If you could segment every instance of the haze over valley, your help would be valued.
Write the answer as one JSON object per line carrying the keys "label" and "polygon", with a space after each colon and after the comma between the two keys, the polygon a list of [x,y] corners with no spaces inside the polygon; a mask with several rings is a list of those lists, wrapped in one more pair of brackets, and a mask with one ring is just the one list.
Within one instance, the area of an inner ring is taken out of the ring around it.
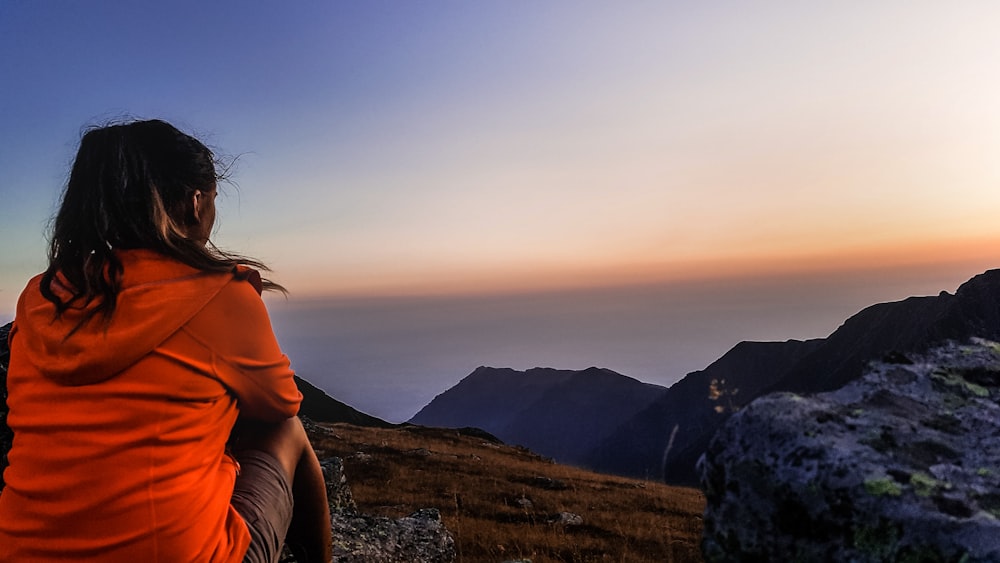
{"label": "haze over valley", "polygon": [[958,285],[990,266],[983,263],[965,263],[946,269],[928,267],[857,272],[850,275],[820,274],[736,280],[704,280],[653,285],[556,292],[482,296],[414,297],[326,300],[269,298],[268,302],[279,339],[298,373],[335,397],[367,413],[395,422],[406,421],[435,397],[480,366],[507,367],[521,370],[539,367],[580,370],[591,366],[604,367],[648,383],[669,386],[690,372],[704,368],[742,340],[764,341],[826,337],[850,316],[873,303],[900,300],[912,295],[936,295],[941,291],[954,292]]}

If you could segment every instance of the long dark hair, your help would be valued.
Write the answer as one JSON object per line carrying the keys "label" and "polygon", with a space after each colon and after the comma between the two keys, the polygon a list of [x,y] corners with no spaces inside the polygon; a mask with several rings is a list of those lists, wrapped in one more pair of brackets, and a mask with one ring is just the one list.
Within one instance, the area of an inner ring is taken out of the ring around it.
{"label": "long dark hair", "polygon": [[[90,129],[83,136],[52,229],[48,255],[49,263],[41,281],[41,295],[55,304],[57,317],[71,307],[84,308],[97,300],[80,325],[99,313],[110,320],[116,306],[124,266],[115,254],[116,249],[150,249],[203,271],[230,272],[239,264],[262,270],[269,269],[257,260],[220,250],[210,243],[206,244],[186,237],[184,225],[190,221],[188,203],[195,190],[210,191],[224,178],[213,154],[204,144],[163,121],[149,120],[115,124]],[[264,279],[264,289],[284,291],[281,286]],[[53,290],[54,283],[67,286],[68,294]]]}

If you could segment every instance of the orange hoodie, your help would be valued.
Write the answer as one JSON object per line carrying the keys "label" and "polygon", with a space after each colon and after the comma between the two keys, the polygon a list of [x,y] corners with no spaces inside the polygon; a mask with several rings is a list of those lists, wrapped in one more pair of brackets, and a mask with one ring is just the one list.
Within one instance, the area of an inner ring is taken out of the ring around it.
{"label": "orange hoodie", "polygon": [[276,421],[296,415],[301,399],[286,357],[280,351],[259,293],[260,279],[256,272],[243,270],[243,275],[205,273],[148,250],[121,251],[124,270],[118,305],[109,325],[97,318],[66,339],[84,312],[71,309],[55,320],[53,304],[39,294],[40,275],[31,280],[20,298],[10,339],[11,353],[8,376],[8,422],[15,434],[0,500],[0,562],[88,560],[107,562],[241,562],[250,540],[245,523],[229,504],[237,467],[225,453],[225,442],[238,415]]}

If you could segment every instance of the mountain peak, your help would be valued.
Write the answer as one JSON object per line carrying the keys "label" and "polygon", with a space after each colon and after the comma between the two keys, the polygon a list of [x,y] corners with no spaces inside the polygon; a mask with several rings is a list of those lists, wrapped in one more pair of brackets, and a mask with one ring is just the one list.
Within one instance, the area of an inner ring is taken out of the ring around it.
{"label": "mountain peak", "polygon": [[668,482],[695,483],[694,464],[721,423],[754,398],[775,391],[814,393],[834,390],[859,377],[869,363],[887,356],[920,352],[948,340],[963,341],[973,336],[1000,341],[1000,268],[979,274],[961,285],[955,294],[941,292],[935,296],[918,296],[868,306],[849,318],[827,338],[804,341],[770,342],[741,342],[704,370],[691,373],[670,388],[668,393],[624,425],[594,450],[589,465],[608,472],[638,476],[662,475]]}
{"label": "mountain peak", "polygon": [[408,422],[426,426],[453,427],[478,427],[509,443],[519,444],[567,463],[580,463],[583,453],[593,439],[608,435],[624,420],[666,392],[665,388],[640,382],[605,368],[593,367],[582,370],[566,370],[538,367],[522,371],[505,368],[487,368],[481,366],[450,389],[439,395]]}

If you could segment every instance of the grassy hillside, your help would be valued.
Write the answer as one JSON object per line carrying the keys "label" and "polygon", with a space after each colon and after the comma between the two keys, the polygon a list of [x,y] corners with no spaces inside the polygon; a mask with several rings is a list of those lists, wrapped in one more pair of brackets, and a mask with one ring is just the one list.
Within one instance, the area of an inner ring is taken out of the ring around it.
{"label": "grassy hillside", "polygon": [[[529,451],[496,443],[489,435],[423,427],[366,428],[345,424],[324,424],[332,433],[314,440],[320,456],[342,456],[355,501],[363,512],[402,518],[420,508],[438,508],[446,525],[455,537],[459,562],[473,563],[528,559],[535,563],[562,562],[676,562],[701,561],[699,550],[705,497],[697,490],[593,473],[554,463]],[[568,524],[553,522],[561,512],[580,516],[582,523]]]}

